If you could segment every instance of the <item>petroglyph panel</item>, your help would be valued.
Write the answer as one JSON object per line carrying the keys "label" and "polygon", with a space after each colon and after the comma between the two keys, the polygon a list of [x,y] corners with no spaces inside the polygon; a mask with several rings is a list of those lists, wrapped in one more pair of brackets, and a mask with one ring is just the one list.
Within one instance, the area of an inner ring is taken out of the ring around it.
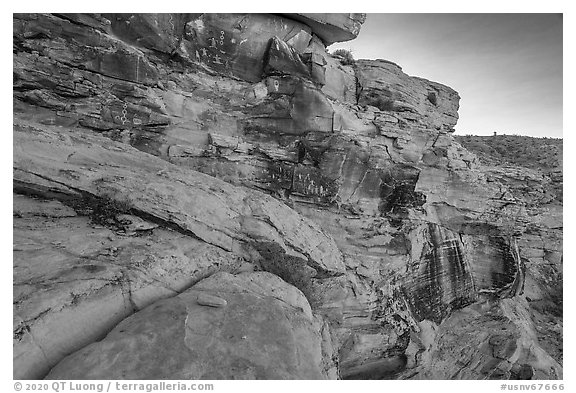
{"label": "petroglyph panel", "polygon": [[303,53],[311,39],[310,28],[300,23],[277,16],[269,16],[257,14],[204,14],[194,19],[186,24],[183,44],[187,52],[199,62],[222,73],[229,74],[253,82],[261,80],[264,72],[264,57],[268,49],[270,40],[276,36],[294,48],[296,52]]}
{"label": "petroglyph panel", "polygon": [[337,183],[333,180],[322,175],[319,169],[314,167],[298,166],[294,170],[294,175],[292,185],[292,193],[309,197],[315,197],[324,202],[331,202],[337,193],[338,189]]}

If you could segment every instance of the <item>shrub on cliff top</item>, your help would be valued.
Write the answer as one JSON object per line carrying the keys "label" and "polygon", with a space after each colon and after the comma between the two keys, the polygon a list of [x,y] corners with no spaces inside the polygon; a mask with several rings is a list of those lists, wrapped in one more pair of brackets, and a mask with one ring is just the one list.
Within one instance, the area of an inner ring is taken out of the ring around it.
{"label": "shrub on cliff top", "polygon": [[432,104],[436,106],[437,104],[437,96],[435,92],[429,92],[427,98]]}
{"label": "shrub on cliff top", "polygon": [[333,56],[337,56],[341,58],[341,64],[346,65],[353,65],[355,64],[355,60],[350,50],[342,49],[338,49],[333,52],[332,53]]}
{"label": "shrub on cliff top", "polygon": [[395,109],[394,101],[387,97],[379,96],[374,94],[370,94],[365,97],[364,103],[367,105],[373,106],[377,108],[382,111],[394,111]]}

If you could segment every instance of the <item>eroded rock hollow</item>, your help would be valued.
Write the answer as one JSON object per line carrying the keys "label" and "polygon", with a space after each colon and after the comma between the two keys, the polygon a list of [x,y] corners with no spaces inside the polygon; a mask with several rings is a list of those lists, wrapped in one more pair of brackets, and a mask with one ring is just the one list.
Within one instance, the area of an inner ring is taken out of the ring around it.
{"label": "eroded rock hollow", "polygon": [[349,66],[327,52],[326,45],[358,36],[365,14],[15,14],[13,19],[14,127],[14,379],[562,379],[562,176],[518,167],[485,166],[451,136],[458,118],[459,94],[448,86],[404,74],[400,66],[385,60],[359,60]]}

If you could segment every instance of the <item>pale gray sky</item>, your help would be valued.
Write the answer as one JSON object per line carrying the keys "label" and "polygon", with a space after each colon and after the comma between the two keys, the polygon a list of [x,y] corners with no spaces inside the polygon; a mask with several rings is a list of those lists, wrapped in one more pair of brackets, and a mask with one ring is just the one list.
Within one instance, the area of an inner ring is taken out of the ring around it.
{"label": "pale gray sky", "polygon": [[351,49],[355,58],[375,59],[380,58],[392,61],[400,65],[407,74],[421,77],[445,84],[457,90],[461,97],[457,134],[491,135],[495,130],[499,133],[562,137],[562,31],[563,23],[561,14],[369,14],[356,40],[332,45],[329,50],[340,48]]}

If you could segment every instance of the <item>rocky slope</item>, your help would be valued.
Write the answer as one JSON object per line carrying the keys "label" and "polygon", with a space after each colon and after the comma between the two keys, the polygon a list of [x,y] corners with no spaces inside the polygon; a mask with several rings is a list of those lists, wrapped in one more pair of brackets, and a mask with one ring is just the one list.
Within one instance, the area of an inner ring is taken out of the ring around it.
{"label": "rocky slope", "polygon": [[537,280],[538,286],[526,286],[526,295],[541,345],[553,356],[561,362],[562,350],[563,278],[562,274],[563,170],[563,139],[543,138],[536,138],[512,135],[501,135],[486,137],[465,135],[456,137],[466,148],[478,155],[483,164],[483,169],[492,181],[497,181],[506,185],[513,197],[525,205],[530,221],[527,231],[519,237],[520,252],[528,272],[527,280]]}
{"label": "rocky slope", "polygon": [[458,117],[458,93],[445,85],[406,75],[398,65],[382,60],[361,60],[351,67],[328,55],[325,44],[355,38],[366,16],[359,14],[27,14],[14,16],[14,378],[132,378],[443,379],[561,379],[562,310],[550,305],[562,298],[562,200],[547,204],[518,184],[520,178],[539,184],[540,178],[500,167],[488,168],[451,136]]}

